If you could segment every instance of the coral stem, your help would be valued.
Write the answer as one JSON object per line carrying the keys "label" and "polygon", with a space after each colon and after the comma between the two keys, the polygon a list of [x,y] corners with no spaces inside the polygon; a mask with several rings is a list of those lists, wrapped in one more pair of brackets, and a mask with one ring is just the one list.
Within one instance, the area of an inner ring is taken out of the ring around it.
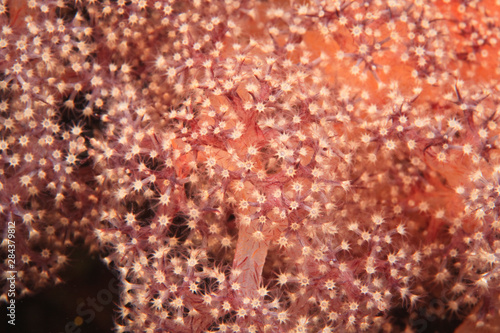
{"label": "coral stem", "polygon": [[262,279],[262,272],[268,250],[268,245],[266,241],[257,238],[253,236],[257,230],[257,226],[253,224],[247,225],[240,224],[237,243],[236,247],[236,251],[233,263],[233,271],[240,271],[241,273],[236,276],[233,276],[232,283],[239,283],[243,295],[249,295],[252,291],[254,292],[258,289]]}

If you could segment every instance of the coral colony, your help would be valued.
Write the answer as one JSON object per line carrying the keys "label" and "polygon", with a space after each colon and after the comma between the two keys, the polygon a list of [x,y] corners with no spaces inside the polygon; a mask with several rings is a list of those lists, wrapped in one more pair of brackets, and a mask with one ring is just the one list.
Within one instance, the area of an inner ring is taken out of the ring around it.
{"label": "coral colony", "polygon": [[[0,218],[2,222],[2,302],[8,306],[14,299],[61,282],[57,272],[70,264],[69,253],[76,243],[98,253],[120,280],[120,301],[115,307],[115,332],[377,332],[418,331],[412,321],[423,310],[443,319],[468,318],[476,331],[488,331],[500,315],[500,198],[500,61],[500,1],[400,0],[307,1],[209,0],[2,0],[0,6]],[[394,318],[395,309],[402,309],[407,315]],[[431,301],[438,299],[444,305],[436,310]]]}

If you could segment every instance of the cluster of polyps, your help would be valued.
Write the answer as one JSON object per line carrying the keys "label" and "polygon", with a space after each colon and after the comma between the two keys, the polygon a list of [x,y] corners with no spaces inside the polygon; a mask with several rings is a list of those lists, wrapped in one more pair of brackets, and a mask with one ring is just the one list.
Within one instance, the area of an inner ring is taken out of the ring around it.
{"label": "cluster of polyps", "polygon": [[290,3],[265,4],[252,1],[58,1],[40,2],[34,0],[3,2],[0,6],[1,31],[0,36],[0,85],[1,217],[20,224],[20,289],[25,292],[40,285],[58,281],[57,272],[67,261],[67,247],[81,237],[101,248],[105,261],[121,275],[122,288],[117,331],[313,331],[374,330],[390,326],[389,310],[398,306],[422,310],[430,298],[443,297],[450,313],[474,313],[480,326],[496,313],[499,256],[497,118],[499,104],[498,79],[489,68],[496,65],[499,6],[492,3],[459,5],[421,1],[374,1]]}

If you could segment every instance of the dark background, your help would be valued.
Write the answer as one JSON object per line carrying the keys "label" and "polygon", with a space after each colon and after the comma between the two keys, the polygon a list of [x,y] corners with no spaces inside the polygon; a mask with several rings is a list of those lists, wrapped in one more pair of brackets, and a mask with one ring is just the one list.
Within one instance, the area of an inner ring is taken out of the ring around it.
{"label": "dark background", "polygon": [[[70,255],[70,264],[59,274],[64,283],[43,290],[35,295],[23,298],[16,296],[16,326],[9,325],[5,304],[0,307],[0,332],[9,333],[13,332],[28,333],[83,333],[112,332],[113,326],[114,311],[120,295],[116,294],[117,281],[111,273],[97,256],[89,256],[86,249],[75,249]],[[78,321],[82,322],[81,326],[71,325],[66,329],[67,324],[73,322],[79,317],[77,308],[80,308],[80,313],[84,314]],[[87,298],[92,298],[96,300],[96,308],[102,311],[95,311]],[[99,294],[104,303],[100,303],[97,299]],[[112,295],[112,299],[107,300],[106,295]],[[91,319],[91,312],[95,313],[95,318]],[[108,288],[111,282],[112,288],[113,292]]]}

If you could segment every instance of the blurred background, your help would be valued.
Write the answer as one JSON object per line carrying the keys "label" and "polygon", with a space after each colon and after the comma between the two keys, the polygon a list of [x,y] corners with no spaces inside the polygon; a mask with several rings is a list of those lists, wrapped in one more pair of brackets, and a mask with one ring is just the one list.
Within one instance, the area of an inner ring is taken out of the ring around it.
{"label": "blurred background", "polygon": [[[0,325],[0,332],[41,333],[78,333],[111,332],[113,328],[114,309],[118,301],[117,286],[117,281],[112,274],[97,256],[89,256],[87,249],[77,248],[71,253],[69,265],[62,271],[60,275],[64,282],[56,286],[45,289],[41,292],[25,298],[16,297],[16,327],[7,324],[8,319],[5,304],[0,307],[1,318]],[[93,313],[95,313],[95,318],[91,319]],[[95,305],[91,304],[95,298]]]}

